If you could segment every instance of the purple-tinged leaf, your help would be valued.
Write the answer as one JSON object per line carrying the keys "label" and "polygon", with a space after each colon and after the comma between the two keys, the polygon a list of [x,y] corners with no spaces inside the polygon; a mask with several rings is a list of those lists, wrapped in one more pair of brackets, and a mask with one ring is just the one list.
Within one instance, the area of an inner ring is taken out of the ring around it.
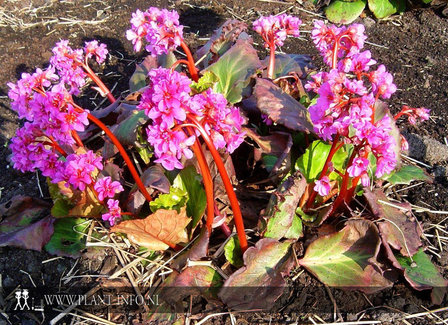
{"label": "purple-tinged leaf", "polygon": [[305,107],[292,97],[284,92],[279,87],[269,80],[260,78],[257,78],[255,87],[253,92],[257,103],[257,106],[263,114],[265,114],[275,123],[283,125],[292,130],[309,133],[313,132],[313,126],[310,120],[308,111]]}
{"label": "purple-tinged leaf", "polygon": [[341,231],[319,238],[312,242],[307,249],[304,257],[298,262],[314,275],[322,282],[330,286],[351,289],[358,289],[367,293],[371,293],[391,286],[394,283],[383,275],[385,275],[376,259],[380,246],[380,240],[377,228],[372,222],[365,220],[358,219],[348,221],[345,226]]}
{"label": "purple-tinged leaf", "polygon": [[129,88],[131,93],[137,91],[146,86],[146,80],[148,73],[151,69],[157,68],[158,64],[157,59],[149,54],[143,61],[142,63],[136,65],[135,71],[131,77],[129,81]]}
{"label": "purple-tinged leaf", "polygon": [[223,94],[229,102],[233,104],[241,101],[242,97],[243,89],[248,86],[251,76],[255,74],[256,70],[261,67],[261,63],[258,57],[257,52],[249,42],[244,40],[238,40],[219,60],[210,66],[204,71],[212,71],[220,80],[214,84],[214,90],[219,93]]}
{"label": "purple-tinged leaf", "polygon": [[290,176],[281,184],[276,192],[272,195],[264,216],[264,222],[267,223],[265,228],[264,237],[280,240],[281,238],[296,239],[296,240],[303,236],[303,231],[301,219],[297,216],[295,211],[304,192],[307,184],[305,179],[300,172],[296,172],[295,174]]}
{"label": "purple-tinged leaf", "polygon": [[214,32],[207,43],[203,46],[197,50],[195,55],[198,60],[204,57],[202,61],[202,66],[205,67],[209,66],[209,64],[215,61],[227,51],[237,40],[243,32],[245,34],[244,37],[246,37],[245,31],[247,30],[247,24],[241,21],[237,20],[228,20]]}
{"label": "purple-tinged leaf", "polygon": [[412,256],[412,258],[403,256],[399,254],[395,256],[404,271],[404,276],[410,285],[417,290],[428,290],[432,289],[431,297],[434,304],[441,304],[447,291],[448,281],[443,278],[435,266],[431,261],[430,257],[424,253],[422,247],[417,253]]}
{"label": "purple-tinged leaf", "polygon": [[208,266],[196,265],[198,266],[190,266],[184,269],[181,273],[175,271],[166,279],[159,297],[173,306],[174,305],[186,297],[193,295],[198,295],[213,300],[217,300],[217,293],[223,282],[222,278],[216,270]]}
{"label": "purple-tinged leaf", "polygon": [[101,174],[105,176],[110,176],[113,181],[120,181],[123,170],[117,165],[113,163],[109,162],[106,162],[102,171],[101,170]]}
{"label": "purple-tinged leaf", "polygon": [[221,299],[229,308],[238,310],[259,309],[270,309],[283,292],[285,284],[284,276],[289,272],[293,265],[293,260],[290,251],[290,243],[286,242],[282,243],[270,238],[265,238],[258,241],[254,247],[251,247],[245,252],[243,257],[245,265],[230,276],[225,282],[218,295]]}
{"label": "purple-tinged leaf", "polygon": [[[311,57],[307,55],[291,54],[275,54],[275,60],[274,79],[279,77],[286,76],[292,73],[296,75],[300,78],[304,77],[308,70],[312,68],[312,63]],[[262,61],[265,66],[268,66],[270,57],[268,56]],[[263,74],[263,77],[267,77],[266,69]]]}
{"label": "purple-tinged leaf", "polygon": [[199,236],[191,246],[188,250],[175,259],[171,265],[171,268],[175,269],[179,271],[183,269],[187,263],[188,260],[193,261],[198,261],[207,256],[209,244],[210,237],[206,227],[203,227]]}
{"label": "purple-tinged leaf", "polygon": [[256,133],[253,129],[247,128],[243,128],[243,131],[246,132],[246,136],[250,137],[259,147],[254,149],[254,156],[255,162],[265,158],[267,156],[274,158],[275,160],[270,168],[265,167],[271,174],[277,171],[280,166],[288,157],[293,144],[292,138],[290,134],[282,132],[276,132],[271,135],[267,136],[261,136]]}
{"label": "purple-tinged leaf", "polygon": [[114,131],[114,134],[123,146],[129,146],[134,145],[137,139],[137,128],[145,123],[148,119],[148,118],[144,111],[138,110],[134,110],[126,119],[120,122],[117,127]]}
{"label": "purple-tinged leaf", "polygon": [[392,248],[400,252],[401,255],[409,257],[417,253],[422,244],[421,239],[421,231],[417,221],[412,215],[410,203],[402,203],[390,202],[384,193],[379,188],[373,192],[366,188],[364,194],[368,202],[374,215],[379,220],[377,224],[384,244],[385,242]]}
{"label": "purple-tinged leaf", "polygon": [[0,207],[0,213],[3,220],[0,224],[0,247],[7,246],[14,246],[26,249],[31,249],[41,251],[42,248],[49,240],[54,231],[53,226],[54,218],[48,215],[48,203],[28,197],[16,196],[9,202]]}

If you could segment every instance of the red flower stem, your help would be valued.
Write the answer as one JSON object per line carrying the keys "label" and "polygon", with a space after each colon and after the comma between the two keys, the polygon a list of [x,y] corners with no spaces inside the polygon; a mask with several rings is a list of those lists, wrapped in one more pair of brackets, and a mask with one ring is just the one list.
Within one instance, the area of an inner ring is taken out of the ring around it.
{"label": "red flower stem", "polygon": [[[88,119],[97,125],[101,129],[103,130],[117,148],[122,156],[138,187],[148,202],[153,200],[152,199],[146,188],[140,178],[137,171],[132,162],[130,158],[126,152],[124,148],[116,137],[105,124],[101,122],[98,118],[89,113],[88,114]],[[72,103],[77,110],[81,112],[85,112],[81,107],[74,103]]]}
{"label": "red flower stem", "polygon": [[172,65],[170,69],[173,70],[179,65],[181,64],[185,64],[185,65],[189,66],[189,62],[186,60],[181,59],[179,60],[178,60]]}
{"label": "red flower stem", "polygon": [[339,48],[339,41],[341,40],[337,39],[335,43],[335,45],[333,51],[332,65],[332,69],[335,69],[337,66],[337,53],[339,49],[338,46]]}
{"label": "red flower stem", "polygon": [[71,130],[73,131],[71,132],[72,136],[76,143],[79,147],[84,147],[84,145],[78,134],[75,130]]}
{"label": "red flower stem", "polygon": [[205,130],[195,117],[190,115],[189,118],[192,123],[195,124],[197,129],[200,133],[212,155],[224,184],[226,191],[230,201],[231,206],[234,216],[234,220],[242,252],[246,251],[248,247],[244,226],[244,223],[239,205],[237,198],[223,162],[220,155],[209,136]]}
{"label": "red flower stem", "polygon": [[52,136],[47,137],[50,139],[51,143],[52,146],[60,153],[65,157],[67,156],[67,153],[63,150]]}
{"label": "red flower stem", "polygon": [[198,76],[197,69],[196,70],[194,59],[188,46],[184,41],[183,39],[180,44],[187,57],[188,62],[188,66],[190,74],[192,78],[195,82],[197,82],[199,78]]}
{"label": "red flower stem", "polygon": [[275,50],[276,48],[274,43],[273,41],[269,43],[270,50],[270,54],[269,61],[267,77],[270,79],[273,79],[274,77],[275,65]]}
{"label": "red flower stem", "polygon": [[91,69],[88,65],[88,64],[80,62],[83,68],[89,76],[98,86],[104,95],[108,98],[111,103],[114,103],[116,100],[108,88]]}
{"label": "red flower stem", "polygon": [[[197,158],[200,170],[203,177],[204,187],[206,195],[207,209],[207,214],[206,225],[209,235],[211,234],[212,230],[212,226],[215,214],[214,213],[214,195],[213,182],[209,168],[200,144],[197,138],[192,147],[194,153]],[[193,135],[195,133],[191,130],[188,130],[189,135]]]}
{"label": "red flower stem", "polygon": [[[319,176],[318,180],[321,180],[326,174],[329,168],[332,159],[334,155],[340,148],[341,147],[337,145],[339,141],[339,135],[337,134],[334,139],[328,155],[323,168]],[[304,209],[309,210],[314,202],[315,199],[317,195],[317,193],[313,188],[313,191],[308,200]]]}

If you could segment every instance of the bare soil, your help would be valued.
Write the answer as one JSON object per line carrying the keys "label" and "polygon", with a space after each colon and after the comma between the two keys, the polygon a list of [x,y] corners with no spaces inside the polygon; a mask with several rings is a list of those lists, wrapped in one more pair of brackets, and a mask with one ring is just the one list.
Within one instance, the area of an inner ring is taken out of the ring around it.
{"label": "bare soil", "polygon": [[[229,18],[241,19],[249,23],[261,15],[274,14],[284,11],[298,16],[305,22],[301,39],[288,40],[282,50],[287,53],[310,54],[318,67],[322,62],[309,37],[313,19],[320,18],[315,14],[304,11],[313,9],[295,2],[277,2],[217,0],[179,1],[97,1],[80,0],[73,2],[45,0],[25,1],[21,2],[9,0],[0,5],[0,12],[9,15],[9,20],[0,15],[0,158],[0,203],[4,203],[16,195],[24,195],[48,198],[44,177],[34,174],[21,174],[8,166],[8,143],[21,123],[9,108],[7,82],[17,80],[22,72],[29,72],[48,63],[54,43],[61,39],[69,39],[74,47],[81,46],[85,40],[98,39],[107,44],[113,58],[101,73],[104,81],[117,96],[128,88],[128,80],[142,54],[136,55],[124,35],[132,12],[152,6],[176,9],[181,13],[181,23],[186,26],[187,40],[194,47],[202,44],[219,25]],[[394,113],[404,104],[432,109],[431,120],[414,128],[403,122],[399,123],[400,130],[423,136],[429,136],[443,144],[447,142],[448,114],[448,20],[439,8],[428,7],[414,9],[385,21],[378,22],[367,13],[357,21],[365,24],[369,43],[365,46],[371,50],[375,59],[386,66],[393,73],[399,89],[389,102]],[[428,293],[414,292],[400,282],[392,288],[371,296],[331,289],[336,304],[347,320],[356,320],[362,312],[366,312],[366,318],[392,323],[400,312],[414,313],[437,307],[431,305]],[[320,314],[325,321],[333,321],[333,304],[327,290],[308,274],[304,273],[297,280],[296,287],[287,292],[274,307],[271,314],[236,315],[242,323],[268,323],[270,318],[278,323],[310,322],[298,316],[300,312]],[[41,262],[53,257],[48,254],[12,248],[0,248],[0,273],[3,286],[21,285],[25,287],[33,285],[30,278],[39,285],[57,286],[61,278],[75,265],[75,260],[63,258],[46,263]],[[403,199],[425,208],[448,211],[447,161],[441,161],[426,170],[435,177],[433,184],[426,184],[401,192]],[[78,264],[79,274],[99,274],[107,260],[107,253],[99,259],[82,258]],[[417,217],[425,226],[442,221],[445,216],[434,213],[418,213]],[[433,259],[448,278],[448,258],[446,249]],[[429,318],[408,320],[414,324],[432,324]],[[87,103],[95,107],[104,99],[92,96]],[[217,324],[230,323],[230,318],[226,316],[211,321]],[[35,324],[39,319],[29,321],[14,319],[12,323]],[[124,315],[120,322],[127,322]]]}

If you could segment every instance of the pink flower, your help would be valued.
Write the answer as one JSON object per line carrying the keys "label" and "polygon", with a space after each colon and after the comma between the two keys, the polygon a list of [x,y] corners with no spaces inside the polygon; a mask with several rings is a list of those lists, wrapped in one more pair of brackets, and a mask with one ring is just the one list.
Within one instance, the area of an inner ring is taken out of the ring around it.
{"label": "pink flower", "polygon": [[88,59],[92,57],[94,55],[96,60],[98,64],[102,64],[106,59],[108,52],[106,44],[100,43],[99,44],[97,40],[94,40],[89,42],[85,42],[84,53],[85,51],[85,57]]}
{"label": "pink flower", "polygon": [[117,181],[112,181],[111,177],[107,176],[99,179],[95,182],[94,188],[98,194],[98,198],[101,202],[102,201],[107,197],[108,198],[112,198],[118,193],[123,191],[124,190],[120,183]]}
{"label": "pink flower", "polygon": [[325,176],[320,179],[315,181],[314,191],[316,191],[319,195],[323,197],[329,194],[331,188],[330,183],[330,179],[327,177],[329,176]]}
{"label": "pink flower", "polygon": [[349,174],[350,177],[355,177],[359,176],[366,171],[369,165],[369,160],[365,158],[359,157],[358,157],[353,161],[352,165],[347,168],[347,170]]}
{"label": "pink flower", "polygon": [[300,36],[299,28],[302,22],[299,18],[291,16],[286,14],[281,14],[283,15],[263,17],[263,16],[253,22],[253,29],[259,34],[260,34],[265,42],[265,47],[268,48],[270,44],[274,44],[274,46],[282,46],[287,36],[290,35],[296,37]]}
{"label": "pink flower", "polygon": [[109,212],[102,215],[102,219],[109,222],[111,226],[115,225],[117,221],[121,219],[121,209],[119,206],[119,201],[117,200],[109,199],[107,202]]}
{"label": "pink flower", "polygon": [[393,82],[393,76],[387,72],[384,65],[380,65],[377,70],[370,73],[370,80],[372,84],[372,88],[373,92],[377,94],[386,99],[390,97],[397,89],[396,85]]}
{"label": "pink flower", "polygon": [[135,51],[140,51],[143,39],[147,40],[146,50],[151,53],[152,56],[157,56],[171,51],[180,46],[183,35],[183,26],[179,24],[179,14],[175,11],[169,11],[165,9],[159,9],[151,6],[147,11],[143,12],[139,10],[132,14],[131,25],[131,29],[126,32],[126,38],[133,43]]}

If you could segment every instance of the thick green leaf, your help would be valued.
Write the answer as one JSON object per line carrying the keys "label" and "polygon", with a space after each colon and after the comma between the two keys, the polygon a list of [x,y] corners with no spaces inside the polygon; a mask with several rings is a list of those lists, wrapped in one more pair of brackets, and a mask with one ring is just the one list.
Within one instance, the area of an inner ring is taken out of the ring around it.
{"label": "thick green leaf", "polygon": [[376,18],[380,19],[385,18],[393,14],[398,12],[402,12],[405,10],[406,4],[404,0],[368,0],[368,5],[370,10],[372,11]]}
{"label": "thick green leaf", "polygon": [[48,206],[45,202],[28,197],[16,196],[0,207],[0,215],[3,220],[0,224],[0,247],[7,246],[12,246],[40,251],[50,238],[53,233],[53,226],[54,218],[48,215]]}
{"label": "thick green leaf", "polygon": [[224,95],[230,103],[236,103],[241,101],[243,89],[249,84],[250,78],[256,71],[257,69],[261,67],[261,63],[258,57],[257,52],[248,41],[238,40],[235,45],[226,52],[218,61],[207,68],[207,70],[212,72],[220,79],[214,86],[215,91]]}
{"label": "thick green leaf", "polygon": [[148,55],[141,64],[137,64],[136,67],[135,71],[131,77],[129,81],[129,88],[131,93],[137,91],[146,86],[146,79],[150,70],[156,68],[158,64],[157,63],[157,58],[154,57],[150,55]]}
{"label": "thick green leaf", "polygon": [[218,295],[221,299],[229,308],[241,310],[242,309],[270,309],[275,301],[282,295],[285,282],[284,278],[290,270],[293,265],[292,256],[290,250],[290,243],[286,242],[282,243],[270,238],[265,238],[258,241],[255,246],[248,248],[243,257],[245,266],[241,268],[231,275],[225,282],[223,287]]}
{"label": "thick green leaf", "polygon": [[54,255],[71,257],[75,258],[80,256],[80,251],[85,248],[85,241],[86,237],[82,234],[87,232],[89,224],[84,218],[64,218],[56,220],[54,227],[54,232],[50,240],[46,245],[45,248],[49,253]]}
{"label": "thick green leaf", "polygon": [[339,24],[349,24],[355,20],[361,14],[364,9],[366,5],[366,0],[349,1],[347,0],[334,0],[329,6],[325,8],[325,12],[326,16],[331,22]]}
{"label": "thick green leaf", "polygon": [[[307,55],[293,54],[285,54],[281,53],[275,55],[275,60],[274,79],[279,77],[286,76],[292,73],[296,74],[300,78],[306,73],[306,69],[312,67],[311,61],[311,57]],[[269,55],[263,61],[264,66],[268,66],[269,60]]]}
{"label": "thick green leaf", "polygon": [[285,126],[291,130],[309,133],[313,133],[313,127],[310,119],[308,110],[301,104],[291,96],[281,90],[282,89],[269,80],[261,78],[257,78],[253,94],[255,98],[257,106],[263,114],[266,114],[274,122]]}
{"label": "thick green leaf", "polygon": [[224,250],[224,254],[226,258],[227,261],[234,266],[239,268],[239,267],[243,266],[242,253],[238,238],[237,236],[232,236],[226,244],[225,243]]}
{"label": "thick green leaf", "polygon": [[276,192],[272,195],[265,213],[265,219],[267,219],[267,225],[264,237],[280,240],[282,238],[297,239],[303,236],[303,232],[301,219],[297,216],[295,212],[300,199],[306,188],[306,180],[298,171],[294,175],[290,176],[281,184]]}
{"label": "thick green leaf", "polygon": [[405,165],[398,170],[394,171],[390,174],[386,175],[382,178],[386,180],[390,183],[395,185],[399,184],[408,185],[413,181],[432,181],[432,178],[427,174],[426,174],[424,170],[416,166],[409,165]]}
{"label": "thick green leaf", "polygon": [[196,172],[196,168],[194,166],[190,165],[181,170],[177,177],[175,179],[173,183],[173,187],[176,187],[187,193],[188,198],[187,205],[187,214],[192,220],[192,229],[194,229],[197,225],[204,213],[206,206],[206,196],[205,191],[202,185],[202,177]]}
{"label": "thick green leaf", "polygon": [[150,207],[152,212],[155,212],[160,209],[171,210],[177,210],[178,213],[181,208],[185,205],[188,199],[187,192],[179,188],[171,187],[169,194],[163,194],[159,195],[156,199],[150,202]]}
{"label": "thick green leaf", "polygon": [[338,287],[359,289],[365,292],[371,293],[392,285],[392,282],[387,279],[383,276],[376,259],[379,250],[380,242],[378,231],[372,222],[365,220],[358,219],[348,221],[345,226],[341,231],[321,237],[312,242],[306,251],[304,258],[298,261],[299,263],[318,278],[322,282],[330,286]]}
{"label": "thick green leaf", "polygon": [[191,89],[196,93],[200,93],[207,90],[208,89],[213,87],[215,83],[219,81],[219,79],[214,73],[210,71],[206,71],[202,77],[196,82],[193,81],[190,86]]}
{"label": "thick green leaf", "polygon": [[130,145],[134,145],[137,139],[137,128],[145,123],[148,119],[148,118],[144,111],[140,110],[134,110],[127,118],[119,123],[117,128],[115,129],[114,134],[118,139],[123,146]]}
{"label": "thick green leaf", "polygon": [[[313,182],[317,178],[318,178],[324,166],[329,153],[332,146],[320,140],[316,140],[307,149],[303,155],[296,161],[296,169],[300,170],[306,178],[308,183]],[[345,147],[343,146],[335,153],[331,161],[333,163],[333,167],[337,170],[342,171],[345,163],[348,157],[349,156]]]}
{"label": "thick green leaf", "polygon": [[396,258],[404,270],[404,275],[406,279],[412,287],[418,290],[422,290],[433,289],[433,295],[432,293],[433,302],[437,304],[441,304],[446,293],[448,283],[441,275],[435,266],[431,261],[430,257],[424,253],[422,248],[411,258],[397,254]]}

